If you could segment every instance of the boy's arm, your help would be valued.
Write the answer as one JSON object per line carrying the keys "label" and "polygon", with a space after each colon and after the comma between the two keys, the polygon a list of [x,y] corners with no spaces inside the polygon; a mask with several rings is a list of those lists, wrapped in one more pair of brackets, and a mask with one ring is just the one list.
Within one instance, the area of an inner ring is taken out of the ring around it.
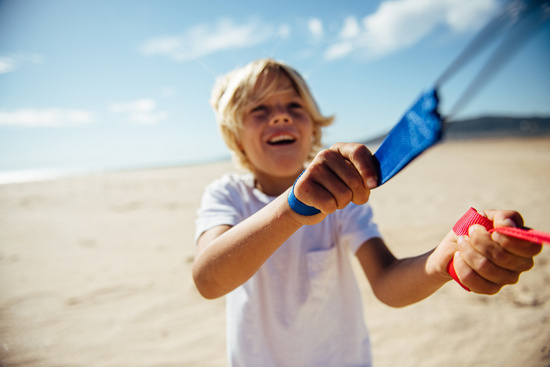
{"label": "boy's arm", "polygon": [[[451,230],[436,249],[416,257],[400,259],[394,257],[381,239],[372,239],[365,242],[359,249],[356,254],[376,296],[383,302],[391,306],[398,307],[405,306],[419,301],[431,295],[451,278],[445,268],[454,255],[456,272],[463,283],[474,292],[482,294],[496,294],[504,285],[516,283],[521,273],[533,267],[533,257],[541,251],[542,246],[502,235],[497,233],[490,234],[481,226],[471,226],[470,235],[458,237]],[[509,211],[486,211],[487,217],[494,222],[495,227],[523,225],[523,221],[517,212]]]}
{"label": "boy's arm", "polygon": [[202,234],[197,243],[197,253],[193,266],[193,278],[200,293],[206,298],[212,299],[225,295],[245,282],[256,273],[261,266],[302,224],[296,221],[286,201],[286,192],[262,209],[242,222],[234,226],[219,226],[209,230]]}
{"label": "boy's arm", "polygon": [[434,250],[416,257],[398,259],[390,251],[382,239],[374,238],[366,241],[357,251],[356,255],[376,297],[385,304],[394,307],[403,307],[425,299],[436,291],[448,281],[452,279],[446,272],[429,265],[431,256]]}
{"label": "boy's arm", "polygon": [[322,213],[312,216],[303,216],[293,211],[287,201],[289,189],[262,209],[234,227],[226,226],[216,227],[204,233],[198,240],[197,255],[193,264],[193,278],[200,293],[207,298],[216,298],[224,295],[242,284],[255,274],[261,266],[293,233],[303,225],[312,225],[320,222],[329,214],[346,206],[352,201],[357,204],[364,204],[369,198],[370,188],[376,186],[376,172],[372,163],[370,151],[362,144],[336,144],[330,148],[320,152],[297,182],[295,188],[295,196],[306,204],[318,208]]}

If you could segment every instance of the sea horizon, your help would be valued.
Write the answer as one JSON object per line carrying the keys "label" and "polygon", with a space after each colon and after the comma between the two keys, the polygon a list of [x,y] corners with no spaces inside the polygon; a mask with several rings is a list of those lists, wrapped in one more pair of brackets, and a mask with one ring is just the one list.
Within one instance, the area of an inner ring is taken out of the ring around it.
{"label": "sea horizon", "polygon": [[49,166],[33,168],[9,169],[0,169],[0,185],[46,181],[74,177],[81,177],[105,174],[110,173],[151,170],[160,169],[166,169],[207,164],[231,160],[230,154],[217,157],[205,159],[185,160],[178,162],[161,162],[149,164],[145,164],[111,165],[107,164],[95,166],[69,167],[71,166],[64,167],[60,166],[56,167]]}
{"label": "sea horizon", "polygon": [[[110,157],[105,157],[103,163],[95,163],[83,162],[79,166],[59,164],[55,166],[46,164],[42,167],[0,168],[0,185],[50,180],[71,177],[87,176],[115,172],[160,169],[165,169],[227,161],[231,159],[230,154],[216,154],[211,156],[177,159],[165,159],[142,161],[143,157],[136,157],[134,162],[113,161]],[[498,116],[486,116],[461,120],[445,126],[445,132],[442,141],[457,140],[468,140],[486,138],[500,139],[505,138],[519,138],[540,137],[550,135],[550,117],[520,117]],[[374,153],[383,140],[386,134],[363,140],[359,143],[365,144]],[[326,145],[330,146],[333,142]]]}

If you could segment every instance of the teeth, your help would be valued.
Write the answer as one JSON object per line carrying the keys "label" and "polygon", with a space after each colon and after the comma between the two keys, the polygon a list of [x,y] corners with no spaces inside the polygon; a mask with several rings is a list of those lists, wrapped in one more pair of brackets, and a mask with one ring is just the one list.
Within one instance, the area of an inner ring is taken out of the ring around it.
{"label": "teeth", "polygon": [[292,136],[285,134],[281,135],[278,135],[274,137],[269,140],[269,143],[276,143],[281,141],[285,141],[294,140],[294,139]]}

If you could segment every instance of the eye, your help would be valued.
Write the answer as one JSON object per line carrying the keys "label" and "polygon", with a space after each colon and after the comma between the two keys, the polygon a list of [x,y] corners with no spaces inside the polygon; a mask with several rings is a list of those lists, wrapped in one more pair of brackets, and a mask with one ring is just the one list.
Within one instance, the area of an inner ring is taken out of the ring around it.
{"label": "eye", "polygon": [[267,113],[268,109],[267,106],[263,105],[259,105],[252,108],[249,113],[252,114],[263,114]]}
{"label": "eye", "polygon": [[302,109],[303,107],[301,103],[297,102],[291,102],[290,104],[289,102],[288,108],[293,109]]}

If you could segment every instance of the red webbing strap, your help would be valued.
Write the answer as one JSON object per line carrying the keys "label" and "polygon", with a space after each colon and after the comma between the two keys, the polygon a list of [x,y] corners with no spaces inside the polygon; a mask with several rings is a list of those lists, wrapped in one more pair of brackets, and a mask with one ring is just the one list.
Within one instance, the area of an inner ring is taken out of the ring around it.
{"label": "red webbing strap", "polygon": [[[497,232],[502,234],[542,245],[545,244],[550,245],[550,234],[543,232],[525,228],[507,227],[500,227],[494,228],[492,222],[487,218],[479,214],[474,208],[470,208],[456,223],[453,228],[454,233],[459,236],[468,234],[469,227],[475,224],[479,224],[485,227],[490,232]],[[452,258],[447,267],[448,272],[456,282],[462,286],[465,290],[470,291],[466,286],[461,283],[454,268],[454,262]]]}

